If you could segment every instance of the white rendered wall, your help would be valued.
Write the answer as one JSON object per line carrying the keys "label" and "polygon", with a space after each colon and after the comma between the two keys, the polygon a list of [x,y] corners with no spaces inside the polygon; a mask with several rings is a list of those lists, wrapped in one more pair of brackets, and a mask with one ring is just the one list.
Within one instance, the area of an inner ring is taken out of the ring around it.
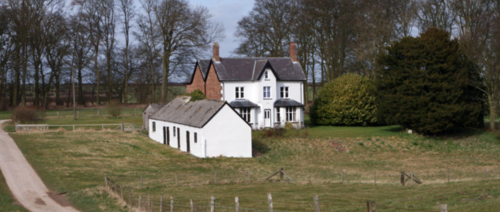
{"label": "white rendered wall", "polygon": [[[153,140],[161,144],[165,143],[164,142],[163,131],[163,127],[168,127],[170,140],[170,147],[174,148],[179,149],[178,140],[179,135],[180,137],[180,150],[186,153],[187,149],[187,139],[186,132],[189,131],[190,137],[189,141],[190,147],[190,153],[198,157],[204,157],[203,144],[200,142],[204,140],[202,136],[202,130],[199,128],[167,122],[154,120],[150,120],[149,137]],[[156,132],[152,132],[152,122],[156,122]],[[197,133],[197,142],[195,143],[195,139],[194,133]],[[178,127],[180,135],[176,132]],[[175,137],[173,131],[175,126]]]}
{"label": "white rendered wall", "polygon": [[252,158],[252,136],[251,127],[236,113],[226,104],[205,126],[203,129],[203,136],[206,142],[206,157],[215,157],[222,156],[229,157]]}

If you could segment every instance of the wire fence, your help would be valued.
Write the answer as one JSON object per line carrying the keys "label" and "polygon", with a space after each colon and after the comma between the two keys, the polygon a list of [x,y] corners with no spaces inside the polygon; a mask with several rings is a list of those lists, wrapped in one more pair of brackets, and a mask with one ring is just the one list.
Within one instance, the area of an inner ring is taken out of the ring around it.
{"label": "wire fence", "polygon": [[[167,170],[163,172],[160,171],[139,173],[137,172],[109,173],[109,176],[121,182],[127,186],[140,189],[145,187],[152,188],[175,186],[182,186],[240,184],[254,184],[274,182],[300,184],[298,185],[311,184],[340,183],[359,184],[392,185],[399,185],[403,184],[406,186],[416,185],[418,181],[423,184],[437,184],[489,180],[496,180],[500,179],[500,170],[483,168],[471,169],[441,169],[421,171],[415,170],[406,170],[404,177],[400,171],[369,171],[358,169],[347,170],[323,169],[315,167],[298,167],[296,166],[282,170],[284,174],[279,174],[272,176],[275,172],[270,169],[260,168],[246,171],[241,169],[231,170],[203,171],[181,171],[177,173],[173,172]],[[407,183],[402,183],[404,179]]]}
{"label": "wire fence", "polygon": [[[129,211],[146,212],[160,211],[181,212],[203,212],[207,211],[214,212],[225,212],[234,211],[238,212],[249,211],[289,212],[310,211],[318,212],[323,211],[334,211],[336,208],[344,206],[338,203],[332,203],[334,200],[325,199],[320,201],[320,197],[316,194],[308,200],[278,199],[273,199],[271,192],[267,194],[267,202],[264,197],[258,200],[254,199],[247,199],[238,197],[234,197],[234,201],[231,206],[227,200],[221,204],[215,196],[208,198],[176,198],[173,196],[155,196],[134,191],[132,187],[123,187],[106,176],[105,177],[106,190],[129,208]],[[431,211],[438,211],[443,212],[447,211],[447,204],[440,204],[436,210],[396,207],[383,204],[377,204],[374,200],[361,201],[359,206],[350,207],[356,211],[366,210],[369,212],[376,212],[377,208],[382,209],[389,209],[397,211],[418,211],[422,212]],[[261,207],[254,207],[256,208],[245,207],[249,202],[253,206],[257,205]]]}
{"label": "wire fence", "polygon": [[102,131],[107,130],[118,130],[126,132],[138,131],[142,133],[143,125],[137,125],[133,123],[123,123],[119,124],[83,124],[63,125],[59,125],[37,124],[15,124],[15,132],[23,131],[27,132],[34,131],[45,131],[56,130],[54,131],[61,130],[67,131],[88,130],[98,130]]}
{"label": "wire fence", "polygon": [[[71,110],[64,110],[58,111],[54,110],[46,111],[44,112],[44,116],[48,118],[64,118],[71,117],[75,116],[79,118],[84,117],[96,117],[111,116],[108,109],[85,109],[83,110],[75,110],[76,114]],[[119,116],[142,116],[142,110],[144,109],[138,108],[125,108],[121,109],[121,115]]]}

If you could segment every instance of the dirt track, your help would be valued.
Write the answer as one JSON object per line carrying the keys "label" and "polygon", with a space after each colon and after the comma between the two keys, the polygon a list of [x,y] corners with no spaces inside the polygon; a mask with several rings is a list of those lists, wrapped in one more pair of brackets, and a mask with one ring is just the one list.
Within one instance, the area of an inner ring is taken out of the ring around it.
{"label": "dirt track", "polygon": [[[65,200],[64,196],[52,192],[47,188],[34,170],[28,162],[11,137],[0,127],[0,167],[1,170],[12,193],[19,203],[28,210],[32,212],[77,212],[77,210],[71,207]],[[7,120],[0,120],[0,126],[1,126]]]}

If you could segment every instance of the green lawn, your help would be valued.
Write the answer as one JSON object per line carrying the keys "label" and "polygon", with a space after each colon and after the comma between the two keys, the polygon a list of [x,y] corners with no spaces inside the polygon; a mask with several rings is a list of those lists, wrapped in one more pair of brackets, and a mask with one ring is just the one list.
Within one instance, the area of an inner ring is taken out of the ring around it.
{"label": "green lawn", "polygon": [[[384,211],[401,211],[400,208],[419,210],[437,210],[436,202],[448,203],[450,211],[498,211],[498,198],[500,194],[500,164],[498,158],[500,147],[497,134],[480,131],[472,131],[452,137],[436,137],[430,138],[402,133],[389,127],[370,128],[372,134],[367,133],[367,128],[321,127],[311,127],[306,137],[303,130],[296,137],[296,131],[287,132],[285,137],[255,137],[254,142],[262,152],[260,156],[250,159],[220,158],[200,159],[174,149],[166,147],[138,134],[115,132],[80,132],[16,133],[11,134],[27,158],[49,188],[58,192],[67,192],[69,201],[81,211],[118,211],[126,209],[102,191],[105,174],[120,185],[132,188],[124,192],[125,200],[131,191],[133,204],[137,204],[139,193],[145,201],[147,195],[151,195],[157,210],[160,196],[167,198],[174,197],[177,205],[188,205],[190,198],[197,204],[207,205],[211,195],[216,196],[218,206],[233,206],[235,196],[240,197],[241,207],[265,210],[267,202],[266,192],[272,192],[276,211],[311,211],[313,194],[319,194],[322,211],[359,211],[365,209],[365,200],[375,200],[384,206],[377,207]],[[401,169],[414,172],[425,184],[419,186],[403,187],[399,184]],[[294,180],[293,184],[281,182],[276,177],[272,183],[263,179],[281,168]],[[447,183],[446,172],[450,168],[451,183]],[[339,151],[331,142],[341,144],[343,149]],[[373,185],[375,171],[377,175],[377,185]],[[214,184],[215,172],[217,172],[217,185]],[[365,133],[360,137],[355,136],[356,132]],[[247,183],[249,171],[252,183]],[[142,175],[144,185],[139,184]],[[175,175],[179,181],[175,185]]]}

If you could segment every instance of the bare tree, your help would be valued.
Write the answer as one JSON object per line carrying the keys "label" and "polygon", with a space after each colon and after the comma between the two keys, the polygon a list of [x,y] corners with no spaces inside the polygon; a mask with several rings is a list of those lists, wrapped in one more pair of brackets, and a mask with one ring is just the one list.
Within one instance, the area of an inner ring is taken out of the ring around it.
{"label": "bare tree", "polygon": [[114,64],[114,50],[116,46],[115,39],[116,22],[115,7],[115,0],[102,0],[98,2],[100,3],[98,13],[102,19],[102,39],[103,37],[102,43],[104,46],[105,55],[106,63],[106,68],[107,74],[106,76],[107,100],[108,104],[112,99],[113,87],[113,83],[112,81],[114,77],[114,73],[113,68]]}
{"label": "bare tree", "polygon": [[[162,58],[162,71],[161,102],[168,102],[168,88],[169,76],[179,71],[179,67],[189,59],[201,54],[200,52],[209,48],[209,44],[223,37],[223,26],[211,22],[211,15],[206,7],[199,6],[191,8],[186,0],[166,0],[156,1],[146,0],[147,3],[142,5],[152,5],[152,12],[154,18],[150,24],[157,26],[160,37],[160,50],[154,49],[157,55]],[[153,38],[152,40],[153,46],[156,46]]]}
{"label": "bare tree", "polygon": [[288,46],[291,41],[294,28],[296,24],[298,15],[299,17],[298,1],[294,0],[256,0],[254,7],[250,14],[239,21],[236,36],[240,38],[242,42],[235,52],[237,54],[249,56],[261,56],[280,57],[285,56],[288,52]]}
{"label": "bare tree", "polygon": [[421,32],[425,32],[428,28],[433,27],[440,29],[445,30],[452,33],[455,22],[455,18],[454,14],[450,11],[449,6],[446,0],[419,0],[418,5],[418,11],[417,15],[419,28]]}
{"label": "bare tree", "polygon": [[129,45],[131,25],[131,20],[135,17],[135,13],[134,11],[135,9],[133,5],[134,1],[132,0],[120,0],[120,7],[122,14],[123,28],[123,32],[125,36],[125,45],[124,52],[125,56],[124,75],[124,80],[123,82],[124,86],[122,96],[123,94],[123,103],[127,104],[128,102],[128,86],[129,80],[131,73],[130,63],[129,50]]}

